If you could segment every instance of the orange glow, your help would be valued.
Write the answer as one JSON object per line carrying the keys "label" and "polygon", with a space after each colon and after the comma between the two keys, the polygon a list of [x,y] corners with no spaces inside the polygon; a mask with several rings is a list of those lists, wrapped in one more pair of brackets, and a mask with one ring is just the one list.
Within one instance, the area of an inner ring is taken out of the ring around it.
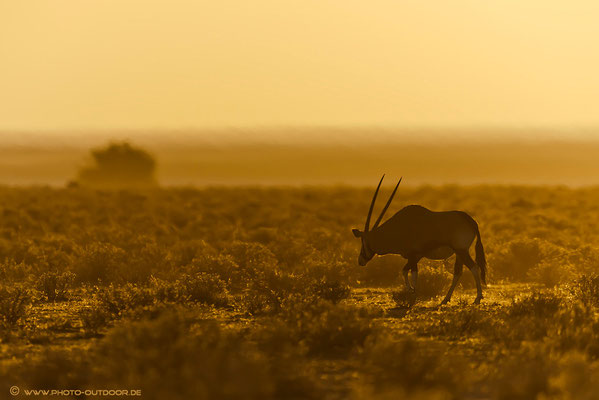
{"label": "orange glow", "polygon": [[564,2],[542,0],[429,2],[379,0],[374,2],[314,0],[290,1],[269,0],[177,1],[108,0],[97,2],[39,0],[34,3],[4,2],[0,5],[0,129],[49,130],[86,128],[107,129],[181,128],[198,127],[329,125],[354,126],[561,126],[595,126],[599,120],[596,99],[599,88],[599,53],[595,49],[599,32],[599,4],[591,0]]}

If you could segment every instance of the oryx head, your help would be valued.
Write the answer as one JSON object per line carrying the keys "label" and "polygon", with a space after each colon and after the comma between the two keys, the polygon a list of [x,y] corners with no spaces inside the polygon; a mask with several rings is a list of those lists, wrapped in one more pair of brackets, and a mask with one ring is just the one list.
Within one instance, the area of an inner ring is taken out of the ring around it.
{"label": "oryx head", "polygon": [[[361,249],[358,261],[359,265],[364,266],[373,258],[376,253],[372,248],[372,238],[371,231],[369,228],[370,220],[379,190],[385,175],[383,175],[377,187],[371,202],[367,217],[366,219],[364,231],[361,231],[357,229],[352,229],[354,236],[361,239]],[[377,219],[372,229],[373,231],[377,228],[390,204],[401,182],[401,177],[398,183],[392,193],[381,213]]]}

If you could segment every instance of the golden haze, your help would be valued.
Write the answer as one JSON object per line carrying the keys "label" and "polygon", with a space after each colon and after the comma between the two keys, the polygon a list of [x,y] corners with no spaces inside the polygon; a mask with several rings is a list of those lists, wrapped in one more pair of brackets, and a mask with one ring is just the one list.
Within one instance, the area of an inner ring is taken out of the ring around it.
{"label": "golden haze", "polygon": [[294,1],[262,0],[184,1],[110,0],[95,2],[41,0],[31,3],[6,1],[0,4],[0,91],[0,129],[34,130],[199,127],[319,125],[416,126],[593,126],[599,122],[595,98],[599,90],[599,54],[596,50],[596,39],[599,35],[599,5],[594,0],[579,0],[566,3],[552,0],[424,2],[380,0],[374,2],[314,0]]}

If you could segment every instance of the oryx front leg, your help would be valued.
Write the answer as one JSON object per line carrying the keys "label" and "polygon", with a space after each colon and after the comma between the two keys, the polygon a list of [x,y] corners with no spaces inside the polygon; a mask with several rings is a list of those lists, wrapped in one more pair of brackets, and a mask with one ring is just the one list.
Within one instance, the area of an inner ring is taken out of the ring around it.
{"label": "oryx front leg", "polygon": [[405,286],[407,290],[412,291],[414,290],[410,283],[408,274],[411,268],[411,266],[410,261],[408,261],[402,270],[402,274],[404,278]]}
{"label": "oryx front leg", "polygon": [[467,251],[463,251],[458,254],[466,265],[471,271],[475,280],[476,285],[477,289],[477,295],[475,299],[474,304],[479,304],[483,297],[482,292],[482,288],[480,274],[480,269],[478,265],[472,259]]}
{"label": "oryx front leg", "polygon": [[[417,264],[418,260],[408,260],[408,261],[403,268],[402,272],[404,279],[405,285],[407,290],[411,291],[415,291],[416,289],[418,273],[417,268]],[[413,286],[410,282],[408,274],[411,270],[412,274]]]}

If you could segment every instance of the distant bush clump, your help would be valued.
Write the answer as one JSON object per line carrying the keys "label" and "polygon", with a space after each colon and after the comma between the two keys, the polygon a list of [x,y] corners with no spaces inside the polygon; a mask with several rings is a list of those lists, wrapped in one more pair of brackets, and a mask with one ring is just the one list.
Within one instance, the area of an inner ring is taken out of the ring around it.
{"label": "distant bush clump", "polygon": [[156,185],[155,174],[156,162],[152,155],[141,149],[133,147],[128,142],[122,143],[113,143],[106,147],[92,150],[91,154],[93,159],[94,164],[83,168],[78,172],[77,183],[85,186],[98,187],[151,187]]}

